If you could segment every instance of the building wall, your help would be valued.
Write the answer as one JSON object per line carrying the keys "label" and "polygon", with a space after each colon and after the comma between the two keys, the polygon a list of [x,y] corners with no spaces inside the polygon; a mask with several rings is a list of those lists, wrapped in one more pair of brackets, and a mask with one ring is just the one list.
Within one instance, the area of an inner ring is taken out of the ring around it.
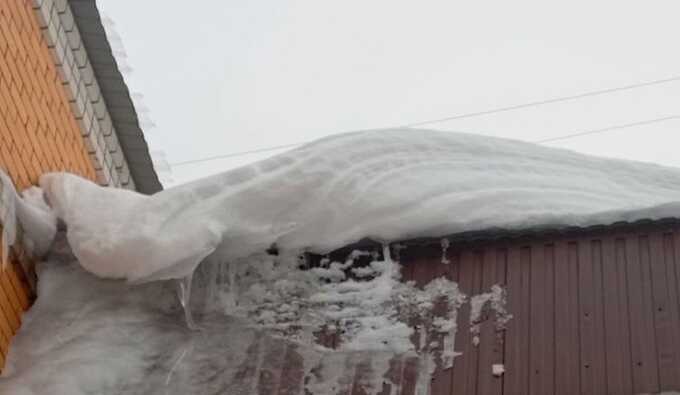
{"label": "building wall", "polygon": [[[49,48],[59,79],[64,86],[72,114],[78,123],[90,160],[94,165],[96,172],[96,180],[102,185],[135,189],[135,184],[130,174],[130,170],[118,138],[107,104],[104,99],[89,56],[85,48],[79,29],[75,22],[72,9],[67,0],[24,0],[24,2],[33,4],[35,18],[43,34],[45,45]],[[92,20],[96,26],[100,24],[98,15],[80,15],[81,19]],[[107,50],[103,48],[94,50]]]}
{"label": "building wall", "polygon": [[[97,170],[83,138],[82,122],[75,115],[73,109],[73,96],[54,62],[46,32],[37,16],[37,10],[29,0],[1,0],[0,5],[0,166],[7,171],[19,190],[36,184],[40,174],[51,171],[68,171],[93,180],[97,179]],[[16,258],[4,269],[0,270],[0,367],[4,361],[9,341],[20,325],[22,312],[29,307],[32,296],[27,275],[23,271]]]}
{"label": "building wall", "polygon": [[[455,350],[463,354],[456,357],[452,369],[434,369],[431,385],[431,395],[504,395],[643,394],[680,393],[680,238],[680,226],[677,221],[663,222],[575,231],[570,234],[536,234],[499,240],[453,241],[445,253],[449,263],[443,263],[441,241],[404,243],[407,247],[398,253],[403,281],[412,281],[420,288],[441,275],[457,283],[460,290],[469,296],[488,292],[496,284],[506,288],[506,311],[513,316],[504,328],[498,327],[494,310],[484,309],[479,320],[479,344],[473,344],[469,302],[458,311]],[[385,378],[401,387],[401,395],[414,394],[418,373],[418,360],[407,355],[394,357]],[[423,344],[442,341],[441,335],[429,329],[427,322],[413,322],[420,325],[411,339],[417,350]],[[335,332],[320,333],[319,344],[336,349],[342,336]],[[331,260],[343,260],[354,246],[330,254]],[[506,372],[499,377],[492,374],[493,364],[503,364]],[[347,394],[364,394],[360,384],[351,386]],[[361,381],[361,373],[349,372],[349,383]],[[379,252],[381,248],[368,245],[360,249]],[[391,393],[387,388],[381,394]]]}
{"label": "building wall", "polygon": [[[404,250],[402,261],[404,278],[423,285],[438,276],[444,275],[457,282],[461,290],[470,296],[486,292],[495,283],[506,287],[508,313],[513,315],[505,330],[495,329],[493,312],[483,313],[479,346],[472,345],[469,327],[469,304],[465,305],[459,313],[455,346],[463,355],[456,358],[452,370],[435,371],[432,394],[518,394],[655,394],[667,391],[680,391],[680,255],[680,227],[676,225],[652,225],[625,230],[608,229],[598,233],[536,238],[519,241],[453,245],[448,249],[450,264],[442,265],[439,245]],[[492,364],[504,363],[506,372],[502,377],[492,376]]]}

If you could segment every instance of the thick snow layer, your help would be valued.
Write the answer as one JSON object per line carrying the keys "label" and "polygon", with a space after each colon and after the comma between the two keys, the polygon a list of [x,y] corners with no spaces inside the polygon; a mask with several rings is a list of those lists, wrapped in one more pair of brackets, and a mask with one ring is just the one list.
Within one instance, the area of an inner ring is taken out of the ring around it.
{"label": "thick snow layer", "polygon": [[383,241],[487,229],[601,224],[624,220],[679,216],[680,207],[680,170],[648,164],[598,158],[522,142],[459,133],[406,129],[357,132],[325,138],[267,160],[163,191],[149,197],[126,191],[100,187],[69,174],[47,174],[40,182],[56,212],[68,225],[70,242],[79,261],[89,270],[102,277],[125,278],[136,281],[181,277],[189,274],[204,257],[211,255],[222,261],[247,256],[275,244],[281,249],[294,251],[303,248],[323,252],[369,237]]}

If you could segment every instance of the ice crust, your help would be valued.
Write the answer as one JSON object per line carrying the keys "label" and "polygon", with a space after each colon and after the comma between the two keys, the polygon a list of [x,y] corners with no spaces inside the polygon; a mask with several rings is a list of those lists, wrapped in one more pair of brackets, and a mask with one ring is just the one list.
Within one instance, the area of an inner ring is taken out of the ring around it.
{"label": "ice crust", "polygon": [[[23,326],[14,340],[0,384],[0,394],[38,395],[48,388],[51,394],[151,394],[180,395],[197,393],[252,394],[262,393],[319,394],[347,393],[358,379],[367,394],[387,393],[398,394],[401,386],[391,381],[390,369],[393,364],[411,361],[418,377],[419,393],[426,394],[430,374],[436,366],[449,367],[456,353],[454,347],[456,312],[466,298],[452,282],[440,277],[423,288],[399,281],[399,263],[377,257],[359,280],[346,279],[328,283],[315,272],[301,269],[299,257],[260,254],[225,264],[203,264],[197,272],[192,309],[200,313],[201,332],[186,330],[169,281],[134,285],[119,281],[102,279],[87,273],[58,242],[48,260],[38,265],[38,300],[25,317]],[[336,350],[326,347],[318,338],[323,332],[338,333]],[[417,331],[427,341],[415,346],[410,339]],[[443,347],[431,347],[429,339],[444,338]],[[434,308],[437,304],[443,307],[440,315]],[[351,253],[348,260],[363,253]]]}

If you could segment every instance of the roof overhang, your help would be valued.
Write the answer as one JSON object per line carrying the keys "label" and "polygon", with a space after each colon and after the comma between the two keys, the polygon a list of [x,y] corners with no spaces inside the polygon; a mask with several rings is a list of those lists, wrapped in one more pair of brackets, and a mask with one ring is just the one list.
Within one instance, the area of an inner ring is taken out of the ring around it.
{"label": "roof overhang", "polygon": [[91,64],[104,101],[108,110],[122,150],[129,167],[130,173],[139,192],[152,194],[163,189],[153,165],[148,146],[139,122],[138,115],[130,95],[129,90],[120,71],[109,42],[95,0],[68,0],[77,27]]}

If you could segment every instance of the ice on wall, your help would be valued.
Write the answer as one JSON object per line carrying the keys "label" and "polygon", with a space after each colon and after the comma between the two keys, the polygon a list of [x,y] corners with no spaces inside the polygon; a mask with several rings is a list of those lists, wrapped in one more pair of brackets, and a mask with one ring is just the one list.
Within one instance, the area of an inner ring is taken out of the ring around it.
{"label": "ice on wall", "polygon": [[1,252],[0,261],[4,264],[8,263],[9,248],[15,244],[16,240],[16,202],[17,198],[16,191],[12,182],[6,174],[0,170],[0,226],[2,226],[2,233],[0,236],[0,248]]}
{"label": "ice on wall", "polygon": [[503,331],[507,323],[513,317],[506,309],[506,290],[497,284],[494,284],[489,292],[475,295],[470,298],[470,331],[472,335],[472,342],[476,347],[479,343],[480,326],[482,322],[482,314],[486,308],[489,313],[493,312],[494,318],[494,324],[497,331]]}
{"label": "ice on wall", "polygon": [[[344,393],[359,383],[367,394],[399,393],[399,379],[393,379],[395,364],[408,365],[419,379],[421,393],[427,393],[430,372],[436,365],[449,367],[455,354],[454,343],[457,310],[466,299],[453,282],[439,278],[421,289],[400,281],[399,266],[387,253],[351,252],[345,261],[323,263],[344,273],[344,280],[336,274],[329,277],[308,268],[299,256],[258,254],[225,264],[203,264],[197,274],[192,308],[200,314],[201,332],[189,331],[184,326],[171,282],[154,282],[138,285],[98,278],[86,272],[73,259],[61,240],[53,250],[48,261],[38,265],[39,286],[37,302],[26,316],[24,324],[12,345],[7,367],[0,382],[0,393],[39,394],[47,387],[55,394],[173,394],[206,393],[249,394],[265,393],[316,394]],[[414,318],[431,333],[426,338],[443,338],[442,345],[413,344]],[[370,256],[370,263],[356,277],[351,261]],[[324,331],[337,334],[334,350],[320,338]]]}
{"label": "ice on wall", "polygon": [[[104,188],[72,175],[61,173],[44,174],[40,183],[52,211],[45,211],[37,190],[16,201],[64,220],[72,255],[52,256],[39,267],[39,295],[11,349],[0,392],[29,395],[50,387],[55,394],[117,393],[140,394],[232,393],[237,394],[268,393],[272,387],[300,394],[304,386],[314,393],[342,393],[357,377],[371,394],[388,386],[390,393],[399,393],[398,384],[390,379],[395,364],[416,371],[418,392],[427,393],[430,371],[455,366],[457,312],[462,303],[471,302],[473,335],[486,305],[496,312],[496,325],[502,325],[511,315],[504,310],[504,293],[500,286],[468,299],[448,280],[436,279],[422,289],[400,281],[398,260],[385,251],[356,251],[340,262],[329,259],[303,271],[302,251],[326,252],[366,237],[387,243],[403,239],[493,228],[586,225],[628,220],[677,216],[680,205],[680,171],[647,164],[596,158],[514,141],[461,134],[414,130],[378,130],[330,137],[255,164],[147,196],[128,191]],[[203,331],[186,331],[171,284],[158,280],[178,278],[192,274],[201,263],[192,305]],[[334,351],[324,344],[324,333],[334,333]],[[447,242],[442,242],[442,263],[446,263]],[[358,258],[370,258],[369,265],[354,265]],[[263,253],[275,245],[278,257]],[[109,279],[127,279],[135,285]]]}
{"label": "ice on wall", "polygon": [[37,257],[43,256],[49,249],[56,233],[57,225],[57,218],[44,199],[43,191],[36,187],[28,188],[18,195],[12,180],[0,169],[0,225],[2,229],[2,262],[7,262],[8,247],[13,246],[17,241],[19,229],[21,230],[22,238],[21,242],[28,252]]}

